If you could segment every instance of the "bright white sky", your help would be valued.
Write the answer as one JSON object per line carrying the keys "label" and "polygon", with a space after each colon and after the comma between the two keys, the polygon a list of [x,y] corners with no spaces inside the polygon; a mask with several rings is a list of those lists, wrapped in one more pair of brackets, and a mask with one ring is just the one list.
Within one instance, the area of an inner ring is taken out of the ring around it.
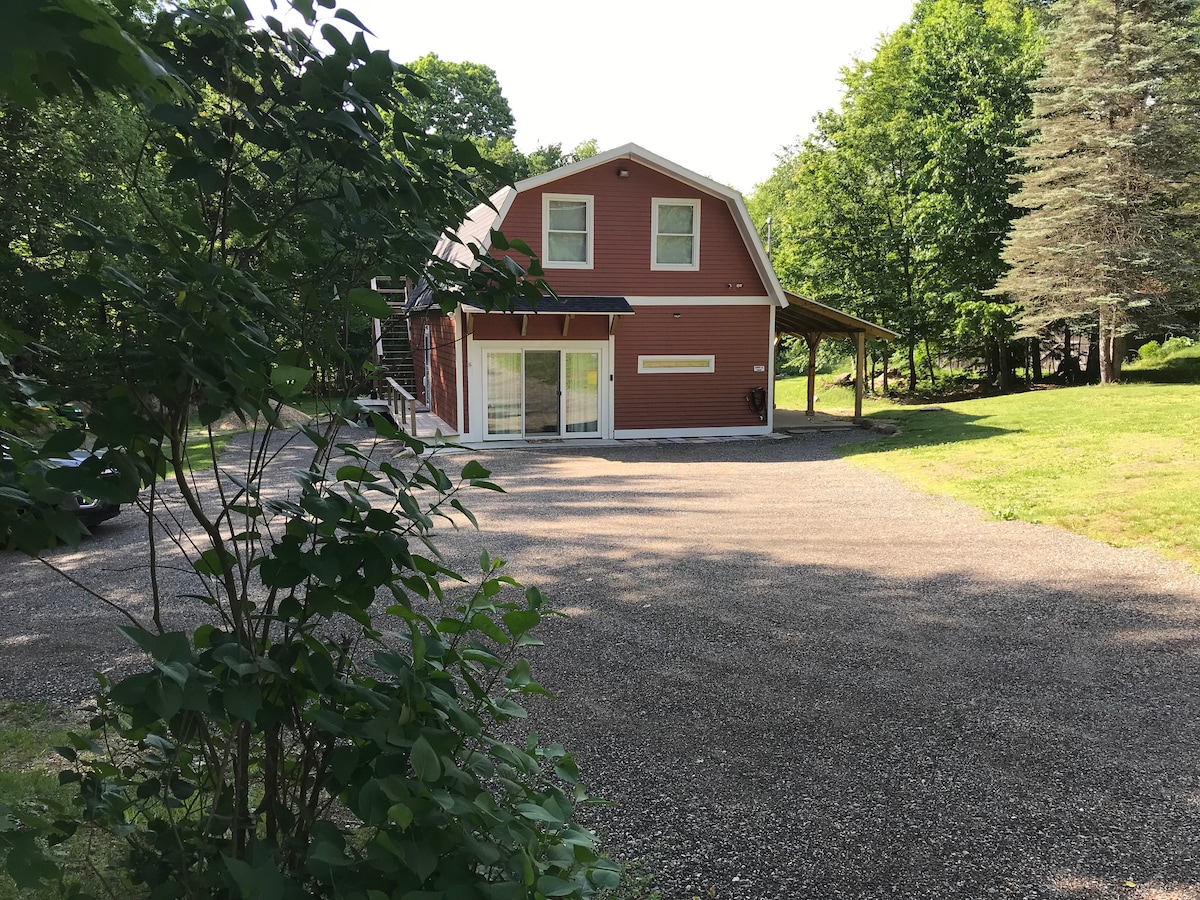
{"label": "bright white sky", "polygon": [[527,153],[540,144],[561,143],[566,151],[587,138],[597,138],[601,151],[630,142],[747,194],[770,175],[782,148],[809,133],[813,116],[839,102],[839,70],[854,58],[870,56],[882,33],[891,32],[910,17],[915,0],[728,0],[719,4],[658,0],[613,4],[534,0],[500,3],[490,0],[408,1],[354,0],[346,5],[379,37],[372,45],[388,49],[393,59],[403,64],[432,51],[445,60],[478,62],[492,67],[515,116],[517,147]]}

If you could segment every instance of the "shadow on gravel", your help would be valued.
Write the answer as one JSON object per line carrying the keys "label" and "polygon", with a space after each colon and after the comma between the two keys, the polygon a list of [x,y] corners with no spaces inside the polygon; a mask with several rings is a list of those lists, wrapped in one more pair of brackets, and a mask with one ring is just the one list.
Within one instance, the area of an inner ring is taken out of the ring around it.
{"label": "shadow on gravel", "polygon": [[[596,817],[620,852],[658,873],[667,896],[770,897],[981,897],[990,889],[1020,897],[1119,897],[1126,879],[1193,886],[1200,871],[1200,796],[1196,749],[1200,744],[1199,617],[1183,619],[1155,608],[1176,606],[1174,597],[1086,599],[1037,583],[989,585],[962,574],[914,583],[877,578],[861,570],[795,565],[750,553],[739,559],[649,555],[617,574],[601,567],[541,572],[542,585],[575,615],[550,629],[535,667],[562,699],[537,710],[534,727],[576,748],[597,794],[617,804]],[[1102,889],[1073,892],[1077,884],[1099,884]]]}
{"label": "shadow on gravel", "polygon": [[899,434],[881,442],[861,442],[844,448],[843,455],[851,455],[889,451],[902,447],[914,447],[982,440],[1010,433],[1017,430],[976,423],[984,416],[971,415],[931,405],[927,410],[916,408],[890,411],[877,417],[889,421],[898,421],[901,430]]}
{"label": "shadow on gravel", "polygon": [[[727,489],[711,481],[727,463],[743,473],[741,448],[680,450],[700,465],[693,476],[655,471],[654,460],[679,461],[655,448],[622,449],[573,462],[566,454],[505,461],[500,480],[514,492],[494,507],[503,524],[489,535],[462,539],[474,551],[477,542],[514,561],[515,575],[540,585],[569,615],[547,628],[534,670],[561,699],[536,706],[530,727],[575,749],[594,793],[614,803],[589,814],[620,858],[638,861],[666,898],[864,898],[869,897],[1200,898],[1200,611],[1194,595],[1176,595],[1102,571],[1086,586],[1039,571],[980,572],[967,552],[962,564],[898,576],[869,566],[818,562],[805,525],[771,510],[732,509]],[[831,446],[816,447],[800,465],[822,478]],[[922,552],[903,541],[875,553]],[[867,560],[878,535],[862,536]],[[618,479],[606,477],[627,465],[638,470]]]}

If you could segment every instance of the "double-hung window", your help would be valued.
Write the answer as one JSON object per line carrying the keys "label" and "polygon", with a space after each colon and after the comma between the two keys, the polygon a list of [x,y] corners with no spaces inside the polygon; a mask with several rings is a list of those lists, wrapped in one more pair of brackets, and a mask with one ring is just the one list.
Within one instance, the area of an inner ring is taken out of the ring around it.
{"label": "double-hung window", "polygon": [[593,267],[594,227],[594,198],[589,195],[543,194],[543,266],[555,268],[582,268],[589,269]]}
{"label": "double-hung window", "polygon": [[699,271],[700,199],[671,199],[653,198],[652,203],[652,231],[651,270]]}

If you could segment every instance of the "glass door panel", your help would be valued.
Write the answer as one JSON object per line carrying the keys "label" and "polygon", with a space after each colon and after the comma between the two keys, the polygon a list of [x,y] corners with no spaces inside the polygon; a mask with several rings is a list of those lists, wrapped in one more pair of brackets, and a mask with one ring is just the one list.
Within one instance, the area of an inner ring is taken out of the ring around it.
{"label": "glass door panel", "polygon": [[488,435],[521,435],[522,393],[522,354],[518,352],[490,352],[486,354],[487,430]]}
{"label": "glass door panel", "polygon": [[525,367],[524,378],[525,401],[524,430],[526,435],[560,434],[561,364],[561,352],[557,350],[549,351],[526,350],[524,356]]}
{"label": "glass door panel", "polygon": [[566,433],[599,433],[599,353],[565,352],[565,391]]}

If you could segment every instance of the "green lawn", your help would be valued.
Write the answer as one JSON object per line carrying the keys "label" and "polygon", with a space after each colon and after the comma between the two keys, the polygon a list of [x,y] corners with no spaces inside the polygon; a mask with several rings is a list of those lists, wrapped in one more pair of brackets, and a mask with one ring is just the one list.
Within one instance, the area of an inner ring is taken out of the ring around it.
{"label": "green lawn", "polygon": [[[249,427],[214,432],[210,442],[207,428],[196,418],[189,423],[189,437],[186,443],[185,452],[189,471],[201,471],[213,468],[213,448],[215,448],[218,459],[234,438],[249,431]],[[293,408],[314,417],[328,417],[332,407],[336,406],[335,401],[303,397],[288,404]]]}
{"label": "green lawn", "polygon": [[[865,410],[871,418],[896,421],[901,433],[883,439],[844,447],[841,452],[855,463],[888,472],[921,489],[956,496],[996,516],[1055,525],[1120,546],[1149,547],[1200,568],[1200,384],[1125,384],[1047,390],[938,405],[933,411],[872,401]],[[780,383],[779,406],[793,406],[784,400],[798,384],[796,408],[803,408],[803,378]]]}
{"label": "green lawn", "polygon": [[1175,352],[1158,359],[1140,360],[1126,364],[1123,368],[1122,379],[1129,382],[1184,383],[1200,383],[1200,346],[1192,346]]}
{"label": "green lawn", "polygon": [[[21,807],[48,798],[54,798],[61,802],[69,802],[71,789],[58,786],[57,772],[66,765],[49,747],[66,743],[66,731],[71,727],[78,728],[78,723],[72,723],[46,705],[36,703],[0,701],[0,809]],[[32,895],[17,891],[6,872],[0,870],[0,900],[14,900]]]}
{"label": "green lawn", "polygon": [[[817,375],[814,411],[836,415],[854,415],[854,390],[852,386],[835,386],[828,383],[838,375]],[[775,382],[777,407],[794,410],[805,410],[807,402],[807,376],[794,377]],[[864,415],[898,408],[895,404],[867,394],[863,407]]]}

